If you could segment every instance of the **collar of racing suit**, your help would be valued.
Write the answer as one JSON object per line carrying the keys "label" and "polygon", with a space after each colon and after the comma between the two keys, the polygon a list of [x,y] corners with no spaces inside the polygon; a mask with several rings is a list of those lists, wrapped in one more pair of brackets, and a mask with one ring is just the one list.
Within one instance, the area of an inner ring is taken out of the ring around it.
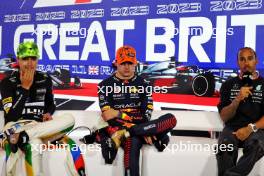
{"label": "collar of racing suit", "polygon": [[117,73],[114,73],[113,78],[118,81],[126,84],[130,82],[133,82],[137,77],[137,76],[135,73],[133,77],[127,80],[122,79],[117,77],[116,74]]}

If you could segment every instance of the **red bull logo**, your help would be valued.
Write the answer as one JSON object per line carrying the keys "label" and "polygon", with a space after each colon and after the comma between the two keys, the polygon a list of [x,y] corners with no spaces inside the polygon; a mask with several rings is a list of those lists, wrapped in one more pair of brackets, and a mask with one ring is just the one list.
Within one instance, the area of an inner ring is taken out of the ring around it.
{"label": "red bull logo", "polygon": [[80,4],[85,4],[100,3],[103,1],[101,0],[37,0],[34,6],[34,8],[46,7],[59,6],[75,5]]}

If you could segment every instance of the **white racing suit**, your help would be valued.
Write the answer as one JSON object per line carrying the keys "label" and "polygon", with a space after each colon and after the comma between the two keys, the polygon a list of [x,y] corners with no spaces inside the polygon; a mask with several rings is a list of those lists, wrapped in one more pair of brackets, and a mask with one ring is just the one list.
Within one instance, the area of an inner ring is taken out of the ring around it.
{"label": "white racing suit", "polygon": [[[29,144],[25,152],[21,152],[20,148],[16,153],[11,153],[7,142],[5,143],[6,157],[6,172],[7,176],[15,176],[19,175],[19,170],[16,170],[16,165],[19,158],[25,157],[25,165],[27,176],[43,176],[41,153],[43,152],[40,147],[44,140],[48,138],[56,139],[56,136],[60,137],[72,129],[74,125],[74,119],[72,115],[68,114],[64,114],[59,116],[54,116],[52,120],[44,122],[40,122],[24,120],[18,121],[18,123],[22,124],[21,128],[17,130],[22,132],[23,128],[29,137]],[[69,167],[67,168],[71,171],[71,175],[79,175],[74,167],[74,163],[68,163]],[[14,122],[8,122],[4,128],[5,129],[10,128]],[[23,123],[27,123],[24,125],[23,127]],[[72,162],[69,159],[68,162]],[[70,165],[73,165],[71,168]],[[69,152],[68,150],[65,151]]]}

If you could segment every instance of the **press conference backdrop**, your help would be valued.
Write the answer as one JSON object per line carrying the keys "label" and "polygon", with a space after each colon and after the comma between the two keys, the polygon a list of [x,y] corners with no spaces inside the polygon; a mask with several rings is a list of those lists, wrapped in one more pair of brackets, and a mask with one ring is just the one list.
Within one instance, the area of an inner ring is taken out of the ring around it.
{"label": "press conference backdrop", "polygon": [[[140,63],[137,68],[140,73],[151,74],[152,83],[163,85],[159,82],[165,82],[176,89],[168,91],[171,93],[185,94],[185,91],[178,91],[179,87],[184,87],[186,82],[194,89],[191,81],[198,75],[210,71],[216,78],[215,92],[208,97],[215,96],[222,82],[227,78],[237,69],[236,56],[238,49],[245,46],[251,47],[257,51],[260,60],[258,69],[262,75],[264,67],[263,59],[264,55],[264,12],[262,0],[155,0],[33,0],[9,0],[1,2],[0,7],[0,58],[5,58],[15,54],[15,50],[20,42],[28,40],[35,41],[40,49],[40,58],[38,70],[52,72],[57,69],[63,69],[70,70],[71,77],[77,76],[83,79],[102,79],[107,77],[114,71],[112,64],[117,48],[125,44],[134,46],[137,51],[137,57]],[[151,69],[150,64],[161,63],[160,67],[166,67],[166,69]]]}

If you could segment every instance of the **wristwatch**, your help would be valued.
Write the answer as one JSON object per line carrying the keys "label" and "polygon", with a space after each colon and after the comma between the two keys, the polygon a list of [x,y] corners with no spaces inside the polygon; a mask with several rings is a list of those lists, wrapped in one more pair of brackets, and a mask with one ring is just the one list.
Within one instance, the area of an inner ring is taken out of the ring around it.
{"label": "wristwatch", "polygon": [[253,132],[257,132],[258,130],[256,126],[256,124],[254,124],[251,123],[247,125],[250,126]]}

